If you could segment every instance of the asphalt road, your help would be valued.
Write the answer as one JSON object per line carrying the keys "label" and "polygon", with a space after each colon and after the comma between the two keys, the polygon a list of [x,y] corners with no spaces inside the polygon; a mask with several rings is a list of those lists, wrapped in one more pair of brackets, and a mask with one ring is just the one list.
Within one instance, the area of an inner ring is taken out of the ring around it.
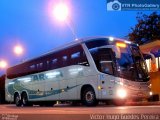
{"label": "asphalt road", "polygon": [[120,107],[115,106],[111,106],[101,105],[94,107],[77,106],[65,105],[56,105],[52,107],[41,107],[37,106],[29,107],[16,107],[15,105],[9,104],[11,105],[0,105],[0,120],[47,120],[137,120],[160,120],[160,105],[134,106],[118,106]]}

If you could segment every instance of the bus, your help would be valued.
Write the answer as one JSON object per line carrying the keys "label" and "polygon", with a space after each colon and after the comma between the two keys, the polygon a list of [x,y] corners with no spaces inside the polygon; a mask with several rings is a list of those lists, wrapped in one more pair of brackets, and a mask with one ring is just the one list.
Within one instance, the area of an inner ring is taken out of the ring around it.
{"label": "bus", "polygon": [[137,44],[132,43],[129,41],[117,38],[109,37],[90,37],[86,38],[82,38],[77,40],[58,48],[53,49],[52,51],[42,55],[36,58],[25,61],[20,64],[14,66],[7,69],[6,75],[5,86],[5,95],[6,101],[11,102],[15,102],[16,106],[26,106],[35,104],[44,105],[49,105],[53,106],[57,101],[66,102],[64,101],[76,102],[80,102],[86,106],[93,106],[97,105],[99,101],[106,101],[110,100],[117,105],[123,105],[127,100],[138,99],[136,98],[144,99],[148,98],[152,93],[149,86],[150,84],[149,77],[145,61]]}

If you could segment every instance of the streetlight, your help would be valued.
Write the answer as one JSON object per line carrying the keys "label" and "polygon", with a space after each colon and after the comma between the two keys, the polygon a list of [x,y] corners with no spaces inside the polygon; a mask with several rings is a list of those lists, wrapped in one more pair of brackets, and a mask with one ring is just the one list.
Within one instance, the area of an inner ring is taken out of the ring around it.
{"label": "streetlight", "polygon": [[16,45],[13,50],[16,55],[18,55],[18,56],[23,54],[23,50],[24,51],[22,46],[20,45]]}
{"label": "streetlight", "polygon": [[69,7],[67,6],[68,5],[63,2],[56,4],[53,9],[53,14],[56,19],[57,20],[61,22],[66,22],[66,23],[70,29],[73,35],[75,40],[77,39],[77,34],[76,36],[75,30],[73,25],[73,21],[69,18]]}
{"label": "streetlight", "polygon": [[58,21],[62,21],[62,22],[66,20],[67,19],[69,14],[69,10],[66,4],[62,3],[60,3],[56,5],[53,10],[53,13],[55,17]]}
{"label": "streetlight", "polygon": [[6,61],[4,60],[0,60],[0,68],[3,69],[7,68],[8,65]]}

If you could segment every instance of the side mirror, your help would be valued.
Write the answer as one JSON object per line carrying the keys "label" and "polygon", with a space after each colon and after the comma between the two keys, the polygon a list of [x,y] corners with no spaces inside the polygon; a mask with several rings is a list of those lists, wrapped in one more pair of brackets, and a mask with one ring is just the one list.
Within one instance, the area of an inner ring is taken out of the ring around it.
{"label": "side mirror", "polygon": [[156,63],[156,59],[154,55],[155,54],[149,53],[147,54],[151,55],[152,62],[155,64]]}
{"label": "side mirror", "polygon": [[152,62],[154,65],[156,63],[156,59],[154,55],[155,54],[153,54],[149,52],[142,52],[143,54],[147,54],[151,56]]}

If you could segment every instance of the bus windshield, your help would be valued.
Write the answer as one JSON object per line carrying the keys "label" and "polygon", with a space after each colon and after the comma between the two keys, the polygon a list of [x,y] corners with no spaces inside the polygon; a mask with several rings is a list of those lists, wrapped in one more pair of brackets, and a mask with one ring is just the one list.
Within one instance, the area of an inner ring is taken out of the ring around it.
{"label": "bus windshield", "polygon": [[138,78],[143,81],[145,80],[145,81],[149,80],[148,77],[148,71],[147,66],[143,57],[142,56],[142,55],[138,47],[133,47],[132,45],[131,50],[133,55],[132,55],[135,62],[135,66],[137,70]]}
{"label": "bus windshield", "polygon": [[134,80],[136,77],[134,66],[134,63],[130,49],[128,47],[126,48],[120,48],[120,58],[117,58],[116,60],[116,64],[117,68],[118,76],[124,78]]}
{"label": "bus windshield", "polygon": [[148,72],[147,67],[143,58],[138,47],[132,46],[128,45],[126,48],[120,48],[121,56],[121,57],[117,59],[117,71],[119,72],[119,76],[124,78],[133,80],[140,81],[144,82],[149,80],[148,77]]}
{"label": "bus windshield", "polygon": [[101,72],[112,75],[120,77],[126,79],[134,81],[145,82],[149,80],[148,77],[148,73],[146,65],[144,60],[140,52],[139,48],[135,45],[126,44],[126,47],[119,47],[120,53],[120,57],[118,58],[115,57],[115,51],[112,51],[112,49],[106,48],[102,48],[102,46],[116,45],[115,42],[110,43],[110,41],[105,39],[102,40],[95,40],[87,42],[86,44],[94,60],[98,70]]}

